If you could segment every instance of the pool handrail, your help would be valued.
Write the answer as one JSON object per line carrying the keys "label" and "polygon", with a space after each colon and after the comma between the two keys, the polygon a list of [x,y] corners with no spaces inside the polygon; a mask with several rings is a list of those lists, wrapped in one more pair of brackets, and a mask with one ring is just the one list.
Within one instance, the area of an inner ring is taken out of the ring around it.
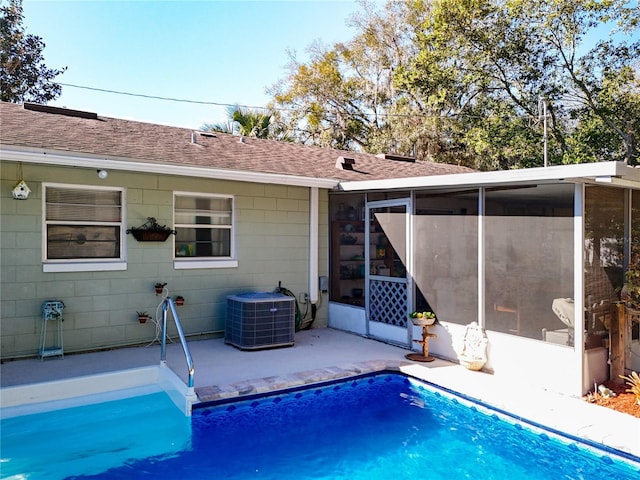
{"label": "pool handrail", "polygon": [[188,370],[188,385],[189,389],[193,389],[194,385],[194,378],[195,370],[191,354],[185,338],[181,323],[176,311],[174,302],[171,297],[168,296],[164,298],[162,305],[162,322],[161,345],[161,362],[166,364],[166,348],[167,310],[170,309],[175,322],[180,340],[186,359]]}

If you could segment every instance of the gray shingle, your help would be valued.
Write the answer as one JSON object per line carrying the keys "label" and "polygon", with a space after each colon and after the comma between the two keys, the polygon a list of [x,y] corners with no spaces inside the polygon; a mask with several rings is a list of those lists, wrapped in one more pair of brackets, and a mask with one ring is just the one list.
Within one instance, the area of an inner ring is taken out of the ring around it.
{"label": "gray shingle", "polygon": [[[466,167],[428,162],[411,162],[381,158],[374,155],[321,148],[277,141],[244,137],[241,142],[239,136],[217,133],[213,136],[195,134],[189,129],[97,116],[93,119],[54,113],[29,110],[18,104],[0,102],[0,142],[6,147],[11,146],[53,150],[66,153],[106,156],[153,163],[204,167],[338,180],[372,180],[471,172]],[[336,169],[336,160],[341,156],[355,159],[353,170]]]}

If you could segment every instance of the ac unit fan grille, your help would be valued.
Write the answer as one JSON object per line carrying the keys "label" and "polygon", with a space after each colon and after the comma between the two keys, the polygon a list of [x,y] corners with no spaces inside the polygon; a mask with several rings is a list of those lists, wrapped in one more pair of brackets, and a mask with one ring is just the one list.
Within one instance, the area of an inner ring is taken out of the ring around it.
{"label": "ac unit fan grille", "polygon": [[250,293],[227,297],[227,317],[225,333],[225,342],[241,349],[260,349],[294,345],[295,307],[295,298],[286,295],[271,293]]}

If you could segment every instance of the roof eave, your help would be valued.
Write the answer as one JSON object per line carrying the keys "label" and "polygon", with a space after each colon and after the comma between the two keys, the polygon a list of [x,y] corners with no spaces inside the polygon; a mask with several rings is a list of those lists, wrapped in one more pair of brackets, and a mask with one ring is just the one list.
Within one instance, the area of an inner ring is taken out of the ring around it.
{"label": "roof eave", "polygon": [[537,182],[545,183],[561,181],[578,182],[593,182],[640,187],[640,169],[629,166],[623,162],[600,162],[593,163],[498,171],[462,173],[394,179],[340,182],[338,189],[345,191],[382,190],[392,190],[437,187],[456,187],[483,186]]}
{"label": "roof eave", "polygon": [[186,165],[178,165],[166,163],[152,163],[132,159],[64,152],[42,149],[30,149],[0,144],[0,159],[7,161],[12,161],[38,164],[109,170],[184,176],[268,184],[324,188],[331,189],[337,187],[338,179],[307,177],[295,175],[257,172]]}

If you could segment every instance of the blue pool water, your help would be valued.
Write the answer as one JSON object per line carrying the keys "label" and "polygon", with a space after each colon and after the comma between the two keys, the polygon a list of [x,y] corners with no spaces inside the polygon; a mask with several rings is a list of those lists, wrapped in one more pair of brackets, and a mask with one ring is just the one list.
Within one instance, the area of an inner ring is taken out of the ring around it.
{"label": "blue pool water", "polygon": [[191,438],[191,419],[183,414],[163,391],[131,398],[29,415],[6,418],[0,422],[0,478],[31,479],[59,479],[88,474],[97,474],[122,465],[128,461],[170,455],[190,447]]}
{"label": "blue pool water", "polygon": [[[137,431],[149,426],[132,424],[134,419],[118,420],[115,430],[128,433],[129,446],[124,448],[98,442],[106,435],[101,429],[79,436],[58,432],[46,447],[52,449],[48,473],[28,478],[154,478],[279,479],[323,479],[376,480],[420,478],[439,479],[587,479],[598,478],[637,479],[640,475],[640,464],[534,429],[529,429],[503,415],[483,414],[484,407],[470,408],[451,395],[399,374],[380,374],[315,388],[195,409],[185,436],[184,425],[179,422],[175,433],[159,432],[141,436]],[[24,463],[9,472],[28,473],[30,463],[40,454],[32,442],[13,457],[5,456],[5,424],[3,420],[2,472],[22,455]],[[94,465],[94,456],[110,457],[111,461],[80,474],[80,469],[58,464],[55,458],[61,455],[71,462],[74,455],[82,465]],[[132,455],[132,450],[171,435],[172,444],[159,453]],[[99,418],[105,408],[94,408],[90,414]],[[164,415],[156,418],[158,424],[164,422]],[[86,444],[75,452],[78,443]]]}

